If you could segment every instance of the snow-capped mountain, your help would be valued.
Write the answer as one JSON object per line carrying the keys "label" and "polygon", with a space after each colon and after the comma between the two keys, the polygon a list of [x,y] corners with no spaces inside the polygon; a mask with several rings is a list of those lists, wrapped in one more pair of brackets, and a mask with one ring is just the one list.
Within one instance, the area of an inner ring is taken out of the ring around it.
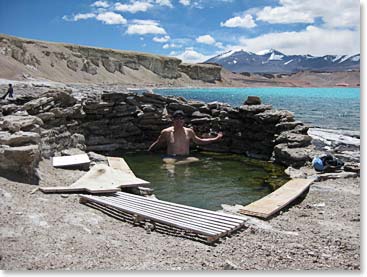
{"label": "snow-capped mountain", "polygon": [[286,55],[274,49],[270,49],[254,53],[242,50],[234,50],[223,53],[212,58],[206,61],[206,63],[216,63],[233,72],[246,72],[269,73],[291,73],[303,70],[324,71],[337,71],[360,70],[360,53],[352,56],[342,55],[328,55],[320,57],[309,55]]}

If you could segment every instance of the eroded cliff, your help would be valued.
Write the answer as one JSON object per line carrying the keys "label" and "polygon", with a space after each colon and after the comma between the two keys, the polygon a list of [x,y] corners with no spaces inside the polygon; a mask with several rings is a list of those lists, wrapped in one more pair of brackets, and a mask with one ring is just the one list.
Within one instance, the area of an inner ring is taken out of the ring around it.
{"label": "eroded cliff", "polygon": [[221,80],[221,67],[216,65],[196,64],[184,64],[178,58],[155,55],[146,53],[99,48],[68,44],[56,43],[24,39],[0,34],[0,62],[2,69],[0,69],[0,77],[7,79],[43,78],[60,82],[103,83],[142,84],[165,84],[172,85],[181,83],[200,82],[214,83]]}

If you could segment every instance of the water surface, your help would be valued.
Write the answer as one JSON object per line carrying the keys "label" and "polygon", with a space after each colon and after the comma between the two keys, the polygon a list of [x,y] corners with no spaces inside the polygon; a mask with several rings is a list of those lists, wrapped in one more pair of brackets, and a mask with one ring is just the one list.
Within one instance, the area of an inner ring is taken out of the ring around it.
{"label": "water surface", "polygon": [[314,126],[319,127],[333,129],[341,129],[357,131],[360,129],[360,88],[283,88],[275,87],[273,88],[199,88],[161,89],[155,89],[154,92],[163,95],[169,95],[182,96],[187,99],[193,99],[208,102],[218,101],[230,104],[233,106],[240,106],[251,95],[259,96],[264,104],[271,104],[273,108],[289,110],[294,113],[295,119]]}
{"label": "water surface", "polygon": [[122,155],[131,168],[138,177],[151,182],[151,187],[158,199],[196,207],[217,210],[221,209],[221,204],[228,204],[232,205],[237,204],[245,205],[259,199],[273,191],[273,189],[285,183],[288,179],[284,172],[284,168],[267,162],[250,159],[240,155],[234,154],[202,153],[195,153],[194,156],[200,158],[199,162],[187,165],[179,165],[172,167],[168,167],[163,164],[160,154],[134,153]]}

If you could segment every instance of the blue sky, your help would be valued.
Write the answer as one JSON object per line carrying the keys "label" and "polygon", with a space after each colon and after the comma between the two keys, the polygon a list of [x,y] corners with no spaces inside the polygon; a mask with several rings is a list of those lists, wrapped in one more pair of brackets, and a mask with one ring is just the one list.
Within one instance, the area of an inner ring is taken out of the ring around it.
{"label": "blue sky", "polygon": [[360,52],[360,3],[356,0],[212,0],[147,0],[129,1],[45,0],[0,0],[0,33],[38,40],[79,44],[98,47],[145,52],[178,57],[187,62],[199,62],[226,51],[238,49],[255,52],[271,48],[276,49],[286,54],[309,54],[318,56],[327,54],[352,55]]}

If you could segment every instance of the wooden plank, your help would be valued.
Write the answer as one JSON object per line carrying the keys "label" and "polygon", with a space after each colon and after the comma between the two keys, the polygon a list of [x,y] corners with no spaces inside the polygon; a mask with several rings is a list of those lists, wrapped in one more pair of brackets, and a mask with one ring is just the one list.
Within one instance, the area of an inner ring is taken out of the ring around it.
{"label": "wooden plank", "polygon": [[90,160],[88,155],[86,154],[79,154],[77,155],[68,156],[54,157],[52,159],[53,167],[65,167],[79,165],[90,164]]}
{"label": "wooden plank", "polygon": [[200,227],[209,229],[218,232],[226,232],[231,230],[231,227],[225,227],[216,225],[209,221],[199,220],[201,219],[186,216],[165,210],[162,210],[158,208],[155,208],[152,206],[149,207],[144,205],[140,205],[137,203],[133,203],[126,200],[110,199],[109,198],[109,202],[117,205],[121,205],[128,208],[141,210],[139,211],[143,212],[147,212],[156,215],[188,224],[191,224]]}
{"label": "wooden plank", "polygon": [[143,184],[146,185],[150,183],[148,182],[126,173],[119,170],[114,169],[106,165],[102,164],[97,164],[88,171],[87,173],[74,183],[68,187],[40,187],[40,190],[44,192],[79,192],[86,191],[90,193],[103,193],[114,192],[119,191],[121,187],[133,187],[138,186]]}
{"label": "wooden plank", "polygon": [[126,162],[123,158],[117,157],[107,157],[108,162],[109,166],[115,169],[120,170],[128,174],[135,176],[135,175]]}
{"label": "wooden plank", "polygon": [[167,219],[163,218],[160,216],[155,216],[149,213],[142,213],[138,210],[132,211],[122,206],[118,206],[112,205],[107,201],[97,198],[90,196],[85,195],[81,195],[81,197],[90,201],[109,206],[113,207],[125,212],[132,213],[132,212],[137,214],[143,217],[144,218],[151,219],[158,222],[165,224],[171,225],[178,228],[185,229],[199,233],[209,236],[214,236],[218,235],[218,233],[210,230],[204,229],[183,223],[178,222],[173,220],[168,221]]}
{"label": "wooden plank", "polygon": [[306,179],[296,178],[298,179],[293,179],[288,182],[281,187],[270,194],[248,205],[239,211],[241,214],[251,215],[263,218],[267,218],[280,210],[286,206],[301,195],[311,184],[314,181],[310,179]]}
{"label": "wooden plank", "polygon": [[[247,219],[242,216],[238,216],[230,214],[222,213],[194,207],[170,202],[157,199],[153,199],[158,204],[166,205],[177,208],[181,208],[189,210],[194,214],[199,214],[204,212],[206,215],[212,217],[212,218],[223,219],[229,222],[240,223],[244,223]],[[152,199],[150,199],[145,197],[123,192],[118,192],[115,194],[119,197],[137,198],[141,201],[152,201]]]}
{"label": "wooden plank", "polygon": [[[126,198],[120,196],[118,199],[123,200],[129,201],[130,203],[134,203],[142,205],[154,209],[163,210],[168,213],[173,214],[179,215],[179,216],[193,220],[199,220],[203,222],[208,222],[213,225],[220,227],[224,227],[230,230],[237,227],[239,223],[228,222],[224,219],[220,219],[214,218],[209,215],[209,217],[205,212],[199,213],[194,213],[189,209],[177,208],[169,206],[165,206],[161,205],[154,200],[148,201],[141,201],[140,199]],[[113,199],[115,198],[112,194],[108,199]]]}

